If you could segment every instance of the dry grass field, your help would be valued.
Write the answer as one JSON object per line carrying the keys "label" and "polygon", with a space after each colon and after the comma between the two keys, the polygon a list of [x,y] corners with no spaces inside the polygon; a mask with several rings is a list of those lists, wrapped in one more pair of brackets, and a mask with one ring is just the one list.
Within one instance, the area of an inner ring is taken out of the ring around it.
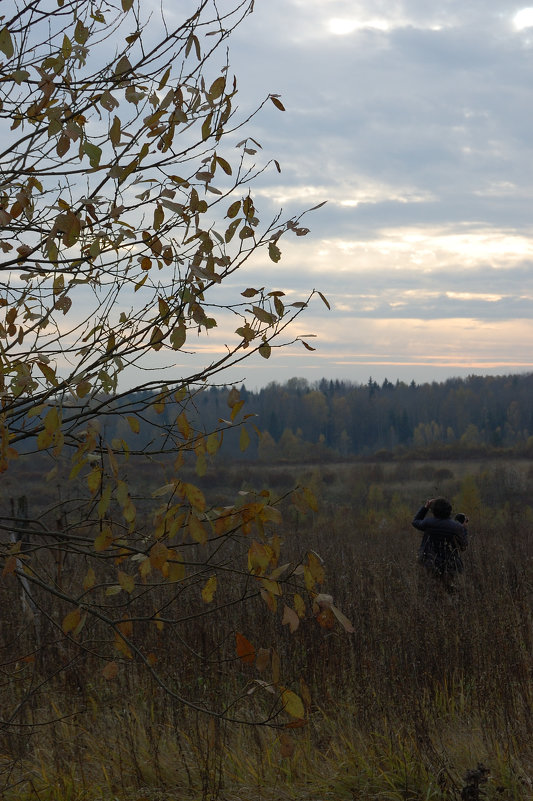
{"label": "dry grass field", "polygon": [[[15,725],[0,728],[0,796],[7,801],[112,801],[160,801],[174,799],[345,801],[445,799],[523,801],[533,798],[533,474],[528,462],[404,462],[298,466],[279,465],[218,468],[203,480],[217,502],[243,488],[267,486],[279,492],[297,482],[310,486],[320,501],[319,512],[304,514],[287,505],[281,534],[288,557],[296,562],[311,548],[325,561],[324,589],[353,624],[354,633],[348,633],[332,619],[306,620],[292,634],[279,615],[267,614],[259,598],[230,612],[191,620],[189,636],[202,657],[198,671],[179,641],[162,638],[153,646],[172,683],[208,705],[222,695],[236,699],[232,710],[251,719],[265,713],[265,695],[258,691],[256,667],[235,660],[232,636],[236,630],[276,651],[290,685],[306,702],[306,725],[294,728],[233,724],[184,709],[152,682],[133,660],[110,682],[95,671],[90,652],[69,654],[60,642],[50,642],[37,660],[32,649],[30,626],[15,614],[1,629],[0,649],[2,709],[31,692],[32,701]],[[409,523],[422,501],[437,494],[447,495],[470,519],[470,541],[462,584],[455,595],[447,595],[421,575],[415,561],[419,536]],[[17,595],[6,579],[0,585],[0,599],[4,610],[17,605]],[[26,642],[24,659],[12,660],[14,643]]]}

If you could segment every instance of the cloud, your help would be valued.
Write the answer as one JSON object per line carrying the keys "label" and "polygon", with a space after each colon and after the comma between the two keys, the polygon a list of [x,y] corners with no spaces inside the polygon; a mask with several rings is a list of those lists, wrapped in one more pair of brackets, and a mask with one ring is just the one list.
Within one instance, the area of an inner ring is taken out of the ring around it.
{"label": "cloud", "polygon": [[[307,238],[282,240],[283,260],[276,266],[261,256],[251,268],[251,279],[260,281],[262,271],[288,291],[320,288],[332,302],[331,314],[322,305],[312,318],[321,343],[313,362],[325,370],[335,360],[340,340],[356,366],[358,359],[386,359],[386,353],[364,346],[388,330],[394,346],[390,359],[402,365],[427,365],[428,375],[445,363],[486,367],[498,363],[530,370],[527,346],[531,333],[533,244],[532,209],[533,161],[531,154],[530,80],[533,56],[529,16],[518,7],[504,7],[499,0],[445,0],[437,5],[418,0],[274,0],[258,4],[236,38],[232,62],[241,78],[242,108],[271,91],[280,93],[288,111],[280,113],[270,104],[252,124],[253,133],[264,146],[264,157],[279,159],[283,173],[272,170],[262,175],[255,192],[266,216],[281,208],[289,215],[328,199],[328,204],[305,219],[312,231]],[[440,361],[428,353],[441,339],[461,354],[461,359],[444,352]],[[362,339],[354,331],[368,331]]]}

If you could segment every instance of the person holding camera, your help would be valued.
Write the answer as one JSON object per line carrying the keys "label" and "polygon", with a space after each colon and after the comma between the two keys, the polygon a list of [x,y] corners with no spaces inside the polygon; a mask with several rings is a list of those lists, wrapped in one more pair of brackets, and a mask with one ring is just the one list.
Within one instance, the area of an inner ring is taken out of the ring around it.
{"label": "person holding camera", "polygon": [[[459,552],[465,550],[468,544],[468,532],[467,528],[468,518],[463,513],[459,513],[452,519],[452,505],[444,498],[435,498],[427,501],[417,512],[412,522],[413,526],[423,534],[418,554],[418,563],[426,569],[428,573],[441,582],[447,592],[454,592],[457,588],[455,582],[457,575],[463,572],[464,566]],[[433,515],[427,517],[429,510]]]}

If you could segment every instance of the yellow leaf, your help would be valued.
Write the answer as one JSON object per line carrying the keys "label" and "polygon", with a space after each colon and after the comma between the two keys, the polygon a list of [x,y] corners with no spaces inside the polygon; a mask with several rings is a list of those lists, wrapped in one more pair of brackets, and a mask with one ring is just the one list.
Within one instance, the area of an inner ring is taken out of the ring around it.
{"label": "yellow leaf", "polygon": [[221,444],[218,436],[216,432],[212,432],[207,438],[206,444],[207,452],[211,455],[216,454]]}
{"label": "yellow leaf", "polygon": [[272,556],[272,550],[268,547],[256,541],[253,541],[248,552],[248,569],[255,574],[263,574],[270,563]]}
{"label": "yellow leaf", "polygon": [[197,542],[204,545],[207,541],[207,533],[203,525],[197,517],[191,512],[188,523],[188,528],[192,539]]}
{"label": "yellow leaf", "polygon": [[115,637],[115,642],[114,642],[116,650],[123,654],[126,658],[131,659],[133,655],[130,649],[123,639],[116,632]]}
{"label": "yellow leaf", "polygon": [[203,601],[206,603],[209,603],[213,601],[214,596],[217,586],[217,576],[215,575],[210,577],[203,588],[201,593]]}
{"label": "yellow leaf", "polygon": [[79,398],[83,398],[90,392],[92,387],[91,383],[87,380],[82,380],[77,384],[76,389],[76,393]]}
{"label": "yellow leaf", "polygon": [[96,538],[94,542],[94,547],[96,552],[101,552],[105,550],[112,544],[113,540],[113,536],[111,528],[108,526],[104,526]]}
{"label": "yellow leaf", "polygon": [[101,497],[97,505],[97,509],[98,515],[100,519],[104,517],[109,507],[111,500],[112,487],[111,484],[107,484],[102,492]]}
{"label": "yellow leaf", "polygon": [[239,443],[240,450],[243,452],[246,451],[250,443],[250,437],[246,428],[242,427],[241,429]]}
{"label": "yellow leaf", "polygon": [[122,510],[124,519],[130,524],[134,523],[136,516],[136,509],[134,505],[130,499]]}
{"label": "yellow leaf", "polygon": [[139,572],[143,580],[150,574],[152,568],[150,560],[147,556],[139,565]]}
{"label": "yellow leaf", "polygon": [[299,626],[300,620],[296,612],[288,606],[286,604],[284,607],[284,612],[282,620],[282,625],[289,625],[290,632],[293,633],[297,630]]}
{"label": "yellow leaf", "polygon": [[133,577],[120,570],[118,572],[118,581],[120,585],[127,593],[131,594],[135,587],[135,582]]}
{"label": "yellow leaf", "polygon": [[63,620],[62,625],[62,629],[65,634],[67,634],[77,628],[81,618],[81,613],[79,609],[75,609],[67,614]]}
{"label": "yellow leaf", "polygon": [[118,502],[123,509],[126,506],[129,500],[129,489],[127,484],[123,481],[117,481],[116,497]]}
{"label": "yellow leaf", "polygon": [[300,618],[305,618],[305,603],[301,595],[297,593],[294,596],[294,607],[296,612]]}
{"label": "yellow leaf", "polygon": [[272,522],[278,524],[282,524],[282,516],[280,511],[274,507],[269,505],[265,505],[262,510],[261,515],[261,519],[266,522]]}
{"label": "yellow leaf", "polygon": [[281,698],[284,709],[292,718],[302,719],[305,715],[305,711],[303,701],[297,694],[292,691],[287,689],[282,689]]}
{"label": "yellow leaf", "polygon": [[271,593],[275,596],[282,596],[282,590],[281,586],[277,581],[273,581],[267,578],[262,578],[261,583],[267,592]]}
{"label": "yellow leaf", "polygon": [[202,492],[199,488],[192,484],[188,483],[183,483],[183,489],[188,501],[194,508],[201,512],[205,510],[206,506],[205,498]]}
{"label": "yellow leaf", "polygon": [[87,476],[87,484],[89,489],[92,494],[96,493],[100,487],[102,478],[102,472],[101,467],[95,466]]}
{"label": "yellow leaf", "polygon": [[167,577],[170,582],[175,582],[183,580],[185,577],[185,567],[183,563],[183,558],[179,552],[169,549],[167,567]]}
{"label": "yellow leaf", "polygon": [[207,462],[206,457],[204,452],[199,452],[201,453],[197,453],[197,457],[196,464],[195,468],[197,475],[201,477],[205,475],[207,471]]}
{"label": "yellow leaf", "polygon": [[138,418],[134,416],[130,415],[129,414],[126,418],[126,419],[133,433],[138,434],[140,430],[140,424]]}
{"label": "yellow leaf", "polygon": [[322,564],[320,560],[313,552],[308,552],[308,566],[311,573],[314,579],[318,584],[322,584],[325,579],[325,573]]}
{"label": "yellow leaf", "polygon": [[87,591],[93,588],[96,582],[96,577],[93,568],[89,568],[86,575],[83,583],[83,587],[85,591]]}
{"label": "yellow leaf", "polygon": [[49,433],[53,433],[59,428],[60,422],[59,413],[57,408],[53,407],[47,413],[44,419],[44,426],[45,430]]}
{"label": "yellow leaf", "polygon": [[169,553],[167,548],[162,542],[157,542],[151,547],[149,556],[151,565],[155,569],[161,570],[163,566],[167,561]]}
{"label": "yellow leaf", "polygon": [[191,429],[185,412],[181,412],[176,421],[178,428],[184,439],[188,440],[191,435]]}

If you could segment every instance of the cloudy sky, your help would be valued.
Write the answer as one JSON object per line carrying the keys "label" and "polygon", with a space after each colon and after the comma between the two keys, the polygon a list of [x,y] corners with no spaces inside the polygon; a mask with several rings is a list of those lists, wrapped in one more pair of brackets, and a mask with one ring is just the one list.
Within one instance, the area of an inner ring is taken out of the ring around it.
{"label": "cloudy sky", "polygon": [[269,106],[247,131],[262,143],[265,156],[279,159],[283,171],[264,174],[255,191],[266,211],[293,213],[326,200],[328,204],[308,217],[309,236],[285,241],[281,263],[257,263],[257,282],[269,270],[269,283],[300,294],[317,287],[331,303],[330,312],[317,298],[293,333],[316,333],[314,354],[297,345],[278,353],[267,362],[258,359],[237,371],[250,387],[299,375],[312,381],[324,376],[362,382],[373,379],[430,381],[458,375],[533,371],[533,264],[532,147],[533,9],[500,0],[443,0],[439,3],[411,0],[256,0],[255,10],[231,40],[231,67],[238,76],[242,109],[271,92],[279,93],[287,110],[284,114]]}

